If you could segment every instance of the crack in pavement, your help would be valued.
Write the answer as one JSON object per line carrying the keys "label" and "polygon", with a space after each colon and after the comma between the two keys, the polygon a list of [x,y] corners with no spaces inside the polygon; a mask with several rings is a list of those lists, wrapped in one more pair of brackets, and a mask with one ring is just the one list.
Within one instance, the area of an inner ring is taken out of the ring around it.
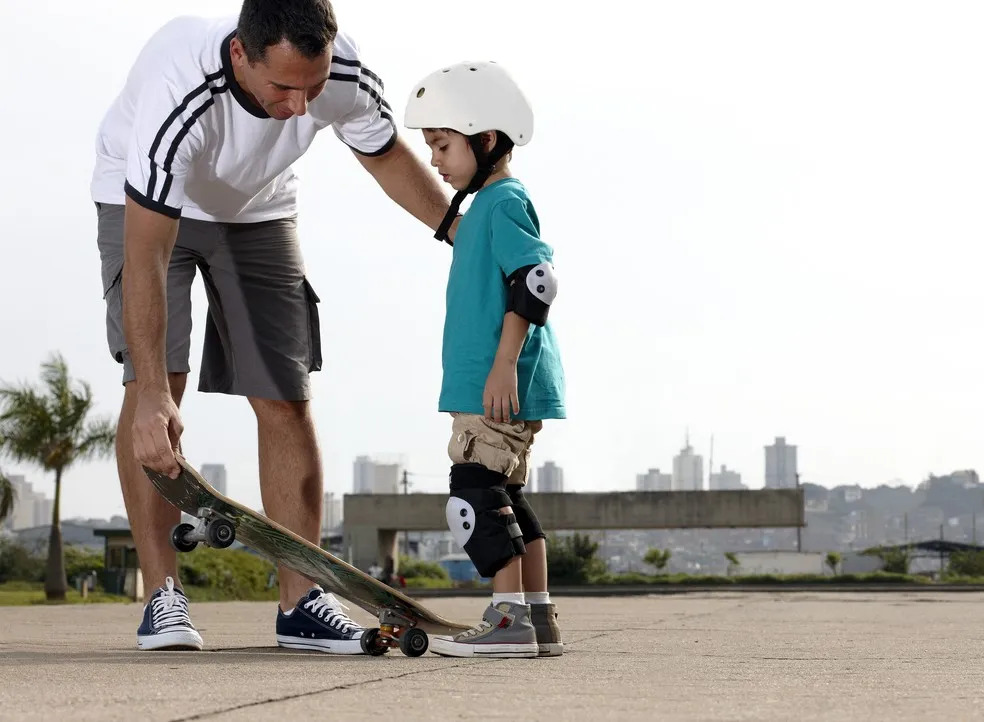
{"label": "crack in pavement", "polygon": [[208,718],[241,710],[287,701],[293,700],[339,690],[348,690],[375,683],[389,681],[411,676],[475,665],[483,662],[504,661],[502,660],[482,660],[471,660],[461,663],[410,671],[391,676],[385,676],[372,679],[340,684],[328,688],[297,693],[274,697],[183,717],[173,718],[172,722],[183,722]]}

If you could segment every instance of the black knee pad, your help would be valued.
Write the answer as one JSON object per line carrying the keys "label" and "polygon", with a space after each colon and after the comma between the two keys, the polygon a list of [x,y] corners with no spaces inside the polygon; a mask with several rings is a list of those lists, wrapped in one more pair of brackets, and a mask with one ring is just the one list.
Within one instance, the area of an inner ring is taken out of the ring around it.
{"label": "black knee pad", "polygon": [[506,485],[506,491],[510,498],[510,503],[522,532],[524,544],[529,544],[534,541],[546,537],[538,520],[528,500],[523,493],[523,486],[516,484]]}
{"label": "black knee pad", "polygon": [[511,500],[505,489],[506,476],[488,469],[478,464],[457,464],[452,466],[450,480],[450,497],[446,506],[446,514],[449,527],[457,543],[462,546],[481,576],[487,578],[492,577],[514,557],[525,553],[523,535],[515,513],[506,515],[500,514],[498,509],[511,505]]}

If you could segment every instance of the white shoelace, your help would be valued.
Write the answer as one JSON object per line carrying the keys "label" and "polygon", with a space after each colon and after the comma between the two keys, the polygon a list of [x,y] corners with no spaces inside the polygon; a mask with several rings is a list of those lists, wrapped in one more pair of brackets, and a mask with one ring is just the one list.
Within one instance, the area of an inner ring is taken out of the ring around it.
{"label": "white shoelace", "polygon": [[458,635],[458,638],[468,638],[482,634],[492,629],[494,625],[488,621],[484,620],[474,627],[465,631]]}
{"label": "white shoelace", "polygon": [[319,598],[305,602],[303,606],[309,610],[328,625],[343,633],[361,628],[358,624],[347,616],[342,610],[349,609],[330,593],[323,593]]}
{"label": "white shoelace", "polygon": [[164,592],[152,600],[152,615],[154,628],[158,630],[173,626],[192,626],[188,610],[188,603],[186,598],[175,591],[173,577],[166,577]]}

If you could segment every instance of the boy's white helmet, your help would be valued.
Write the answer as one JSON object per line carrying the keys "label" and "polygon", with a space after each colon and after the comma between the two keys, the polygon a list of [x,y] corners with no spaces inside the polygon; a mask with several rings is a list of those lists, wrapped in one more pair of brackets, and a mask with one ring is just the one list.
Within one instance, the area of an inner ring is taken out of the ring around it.
{"label": "boy's white helmet", "polygon": [[468,136],[492,130],[503,132],[517,147],[528,144],[533,134],[533,113],[530,103],[509,73],[500,65],[492,61],[460,62],[431,73],[413,87],[405,111],[405,126],[412,129],[435,128],[449,128]]}

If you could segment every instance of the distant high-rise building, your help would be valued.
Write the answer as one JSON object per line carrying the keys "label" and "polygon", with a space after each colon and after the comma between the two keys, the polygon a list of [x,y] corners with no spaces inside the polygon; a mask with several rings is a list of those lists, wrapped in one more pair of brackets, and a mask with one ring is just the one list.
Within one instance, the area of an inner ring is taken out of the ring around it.
{"label": "distant high-rise building", "polygon": [[328,492],[324,494],[323,502],[322,521],[322,528],[323,532],[333,531],[338,529],[342,526],[343,520],[343,500],[333,492]]}
{"label": "distant high-rise building", "polygon": [[200,469],[200,473],[207,483],[222,495],[227,495],[227,472],[224,464],[203,464]]}
{"label": "distant high-rise building", "polygon": [[[13,489],[15,497],[14,506],[11,512],[3,523],[4,528],[11,530],[16,530],[33,526],[33,491],[22,475],[9,475],[8,477]],[[25,504],[25,498],[29,496]]]}
{"label": "distant high-rise building", "polygon": [[663,473],[658,469],[650,469],[645,473],[636,475],[636,491],[671,491],[673,487],[672,484],[672,475],[667,473]]}
{"label": "distant high-rise building", "polygon": [[703,457],[695,453],[688,440],[678,455],[674,457],[673,475],[672,482],[674,491],[698,491],[703,490]]}
{"label": "distant high-rise building", "polygon": [[797,447],[786,443],[785,437],[776,437],[775,442],[772,446],[765,446],[766,471],[765,476],[765,487],[771,489],[793,488],[797,487]]}
{"label": "distant high-rise building", "polygon": [[535,491],[539,493],[563,493],[564,489],[563,474],[563,469],[551,461],[547,461],[538,469],[537,476],[537,482]]}
{"label": "distant high-rise building", "polygon": [[369,456],[357,456],[353,465],[353,494],[368,494],[372,493],[373,480],[374,476],[374,464]]}
{"label": "distant high-rise building", "polygon": [[403,463],[381,463],[368,456],[358,456],[355,460],[353,466],[353,494],[395,494],[403,491],[400,487],[402,479],[404,467]]}
{"label": "distant high-rise building", "polygon": [[740,473],[733,470],[729,470],[725,465],[722,465],[719,472],[711,472],[709,476],[709,489],[713,491],[716,490],[742,490],[748,488],[742,483]]}
{"label": "distant high-rise building", "polygon": [[399,464],[387,464],[377,463],[374,467],[373,489],[372,493],[379,494],[396,494],[401,491],[400,485],[403,469]]}

